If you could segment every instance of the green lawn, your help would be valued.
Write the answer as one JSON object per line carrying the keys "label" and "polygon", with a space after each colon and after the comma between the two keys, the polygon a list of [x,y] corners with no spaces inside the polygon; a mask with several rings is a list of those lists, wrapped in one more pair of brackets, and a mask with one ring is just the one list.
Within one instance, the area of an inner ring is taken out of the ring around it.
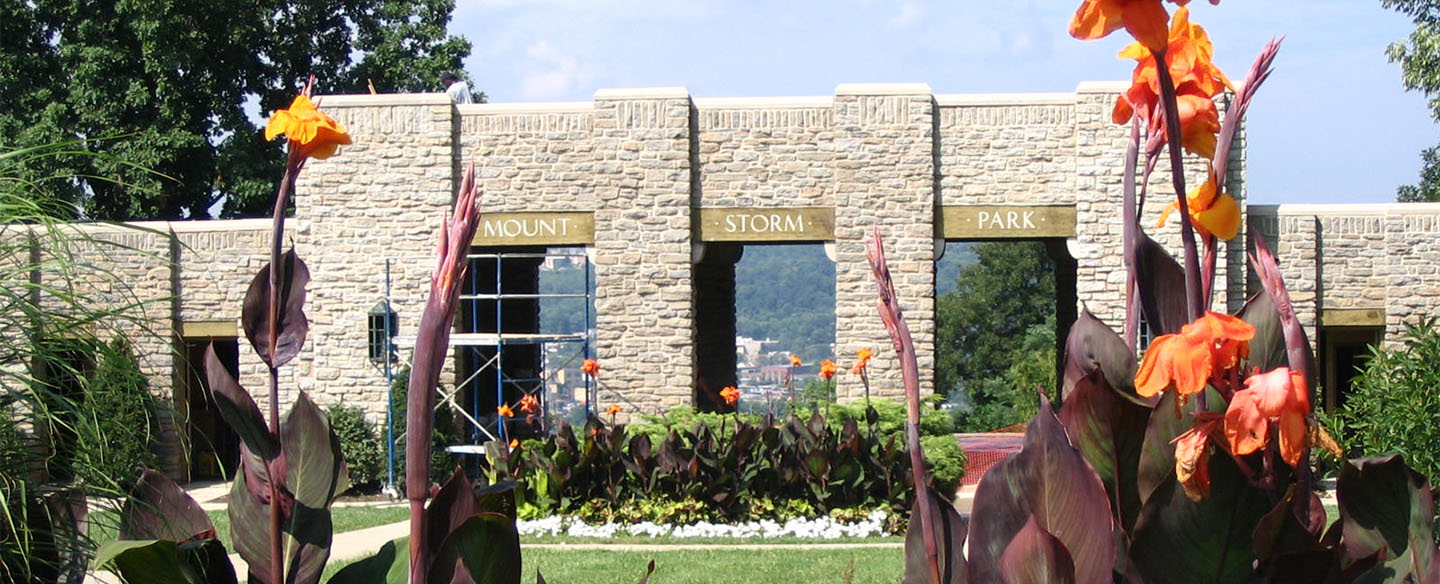
{"label": "green lawn", "polygon": [[[334,533],[340,533],[403,521],[408,518],[408,508],[403,506],[371,507],[363,506],[332,507],[332,519],[334,526]],[[91,515],[92,523],[90,537],[98,544],[113,540],[117,533],[118,515],[113,511],[99,511]],[[233,551],[230,536],[229,516],[225,510],[206,512],[216,529],[218,537],[227,550]]]}
{"label": "green lawn", "polygon": [[711,537],[703,538],[679,538],[665,537],[653,538],[645,536],[619,535],[610,538],[592,537],[574,537],[563,535],[556,536],[522,536],[522,545],[537,544],[630,544],[638,545],[697,544],[729,545],[742,544],[776,545],[807,544],[864,543],[903,543],[903,537],[892,536],[861,538],[827,539],[798,537],[750,538]]}
{"label": "green lawn", "polygon": [[[725,545],[717,545],[712,549],[644,552],[600,550],[560,550],[526,547],[522,544],[522,582],[534,582],[537,570],[552,584],[626,584],[636,582],[644,575],[647,564],[653,559],[657,567],[649,584],[829,584],[844,582],[847,572],[853,584],[897,583],[903,573],[903,550],[899,548],[827,549],[725,549]],[[351,562],[333,562],[326,567],[324,579]],[[401,553],[405,553],[403,538],[398,545]]]}

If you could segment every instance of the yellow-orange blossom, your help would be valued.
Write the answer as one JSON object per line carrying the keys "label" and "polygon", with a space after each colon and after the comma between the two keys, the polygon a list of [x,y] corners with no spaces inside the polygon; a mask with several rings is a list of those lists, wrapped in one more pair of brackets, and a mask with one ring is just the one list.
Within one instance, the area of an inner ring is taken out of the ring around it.
{"label": "yellow-orange blossom", "polygon": [[1172,386],[1181,399],[1202,392],[1209,380],[1239,365],[1240,359],[1248,357],[1248,342],[1255,336],[1255,329],[1244,321],[1231,315],[1207,311],[1201,318],[1183,326],[1180,333],[1163,335],[1154,340],[1146,352],[1135,378],[1137,394],[1150,397]]}
{"label": "yellow-orange blossom", "polygon": [[333,155],[339,145],[351,145],[351,138],[340,124],[323,112],[319,111],[312,100],[304,94],[297,96],[288,109],[274,111],[265,128],[265,140],[272,140],[283,133],[289,139],[291,150],[297,152],[300,159],[310,158],[324,159]]}

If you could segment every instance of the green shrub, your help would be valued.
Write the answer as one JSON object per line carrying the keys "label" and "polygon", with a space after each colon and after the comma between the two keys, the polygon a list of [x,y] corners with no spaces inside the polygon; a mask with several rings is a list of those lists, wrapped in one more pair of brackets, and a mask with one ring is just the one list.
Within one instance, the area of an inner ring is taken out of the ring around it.
{"label": "green shrub", "polygon": [[364,411],[360,407],[341,405],[335,405],[327,409],[326,413],[329,418],[332,429],[339,439],[343,456],[347,466],[352,486],[351,492],[376,493],[386,477],[385,457],[383,440],[378,436],[376,428],[366,417]]}
{"label": "green shrub", "polygon": [[163,406],[151,395],[148,383],[129,343],[120,336],[106,344],[97,344],[96,367],[87,382],[83,398],[77,402],[79,414],[75,429],[76,461],[74,467],[77,478],[87,484],[122,490],[134,484],[143,467],[157,468],[160,461],[156,448],[158,429],[157,415]]}
{"label": "green shrub", "polygon": [[1348,449],[1366,456],[1400,453],[1413,468],[1428,476],[1434,485],[1440,476],[1440,410],[1440,320],[1428,318],[1420,323],[1407,326],[1402,347],[1392,348],[1376,347],[1352,384],[1351,391],[1337,416],[1344,431],[1342,441]]}
{"label": "green shrub", "polygon": [[966,455],[954,435],[943,435],[939,436],[922,436],[920,440],[926,460],[930,465],[931,476],[937,490],[943,493],[952,493],[958,486],[963,476],[967,461]]}
{"label": "green shrub", "polygon": [[[449,407],[438,407],[435,414],[431,445],[432,449],[429,480],[433,484],[443,484],[451,475],[459,460],[444,450],[448,446],[462,443],[461,436],[453,413]],[[410,370],[406,367],[394,373],[390,396],[393,406],[395,446],[395,475],[396,487],[403,492],[405,481],[405,440],[408,403],[406,397]],[[384,442],[381,438],[382,447]]]}

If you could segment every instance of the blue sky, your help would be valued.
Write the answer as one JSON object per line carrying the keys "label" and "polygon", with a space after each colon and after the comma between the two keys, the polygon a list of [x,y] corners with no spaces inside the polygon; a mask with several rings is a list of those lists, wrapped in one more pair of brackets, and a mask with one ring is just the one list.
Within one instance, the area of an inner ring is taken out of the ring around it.
{"label": "blue sky", "polygon": [[[1069,92],[1081,81],[1128,79],[1131,65],[1113,57],[1126,42],[1122,32],[1100,41],[1083,42],[1070,39],[1065,28],[1079,0],[950,1],[896,0],[458,0],[451,31],[468,37],[475,45],[466,69],[492,102],[587,101],[601,88],[684,86],[696,97],[832,95],[837,84],[856,82],[925,82],[937,93],[1016,92]],[[1192,20],[1206,27],[1216,45],[1216,60],[1231,77],[1241,80],[1257,52],[1271,36],[1286,36],[1275,70],[1249,113],[1250,195],[1254,203],[1392,202],[1396,186],[1416,182],[1420,149],[1436,144],[1437,132],[1421,95],[1402,90],[1399,67],[1385,60],[1384,46],[1407,35],[1413,26],[1403,16],[1381,8],[1376,0],[1226,0],[1218,6],[1192,1]]]}

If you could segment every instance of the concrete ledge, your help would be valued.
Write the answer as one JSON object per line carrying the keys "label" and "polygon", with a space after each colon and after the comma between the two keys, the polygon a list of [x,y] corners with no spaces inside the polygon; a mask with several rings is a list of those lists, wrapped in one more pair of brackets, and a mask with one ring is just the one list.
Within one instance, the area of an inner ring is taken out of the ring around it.
{"label": "concrete ledge", "polygon": [[563,113],[589,113],[594,111],[594,102],[517,102],[513,103],[459,104],[455,107],[461,116],[483,115],[536,114]]}
{"label": "concrete ledge", "polygon": [[600,89],[595,92],[594,97],[595,101],[608,100],[649,99],[685,99],[691,96],[685,87],[653,87],[647,88]]}
{"label": "concrete ledge", "polygon": [[937,106],[1010,106],[1033,105],[1073,105],[1077,102],[1076,94],[1072,93],[997,93],[993,94],[953,94],[935,95]]}
{"label": "concrete ledge", "polygon": [[836,96],[879,96],[902,95],[932,95],[933,91],[927,83],[844,83],[837,86],[835,92]]}
{"label": "concrete ledge", "polygon": [[[68,226],[87,232],[120,232],[142,230],[148,230],[163,233],[171,231],[179,233],[215,232],[226,231],[262,231],[271,229],[273,225],[272,219],[266,218],[254,219],[226,219],[183,221],[137,221],[122,223],[75,223]],[[286,231],[302,229],[301,222],[289,217],[286,222]]]}
{"label": "concrete ledge", "polygon": [[788,97],[741,97],[719,98],[696,98],[692,101],[697,109],[706,110],[772,109],[827,109],[833,107],[834,100],[832,96],[792,96]]}
{"label": "concrete ledge", "polygon": [[318,96],[319,105],[322,109],[328,107],[360,107],[449,105],[454,103],[453,99],[445,93],[397,93],[393,94],[364,94],[330,95]]}
{"label": "concrete ledge", "polygon": [[1358,203],[1310,204],[1249,205],[1247,210],[1251,215],[1272,216],[1352,216],[1397,215],[1440,214],[1440,203],[1427,202],[1425,203]]}

